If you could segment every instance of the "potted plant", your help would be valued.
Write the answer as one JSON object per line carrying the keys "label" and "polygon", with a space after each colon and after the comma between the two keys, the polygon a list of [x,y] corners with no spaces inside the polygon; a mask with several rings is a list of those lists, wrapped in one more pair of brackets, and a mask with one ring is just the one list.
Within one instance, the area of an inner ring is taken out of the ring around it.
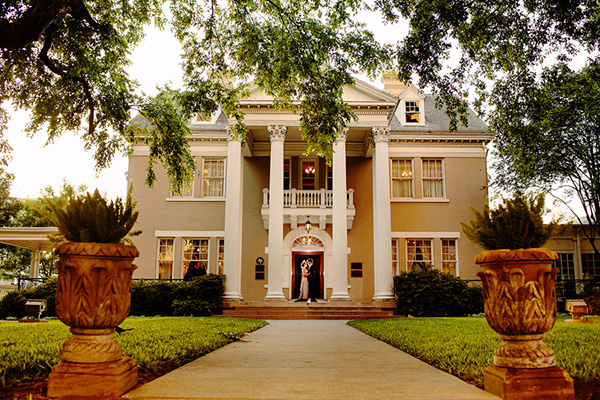
{"label": "potted plant", "polygon": [[56,225],[59,233],[52,239],[59,244],[54,251],[60,258],[57,263],[58,277],[56,300],[56,313],[60,320],[70,327],[72,335],[63,345],[59,354],[62,363],[54,367],[50,376],[48,391],[49,397],[80,396],[119,396],[131,388],[137,381],[137,366],[134,360],[121,357],[121,348],[113,336],[114,330],[129,315],[130,293],[133,272],[136,268],[132,260],[140,254],[134,245],[126,244],[128,237],[141,232],[130,232],[139,216],[129,193],[124,204],[120,198],[114,201],[108,201],[96,190],[93,194],[73,195],[66,201],[46,199],[51,219]]}
{"label": "potted plant", "polygon": [[[486,250],[475,258],[484,271],[477,273],[483,283],[485,316],[490,327],[500,334],[501,343],[494,351],[494,365],[484,371],[485,389],[506,398],[539,398],[540,392],[532,388],[537,387],[534,381],[542,376],[546,378],[552,377],[561,388],[560,396],[565,395],[562,390],[569,386],[572,394],[572,381],[566,372],[556,366],[553,350],[543,342],[544,334],[552,328],[555,322],[557,309],[555,285],[556,270],[552,265],[559,255],[548,249],[541,248],[559,229],[558,221],[544,223],[544,194],[528,195],[517,193],[511,198],[504,200],[493,210],[486,205],[482,213],[471,207],[475,219],[461,224],[468,239]],[[545,381],[543,390],[551,390],[552,384]],[[525,382],[532,383],[528,387]]]}

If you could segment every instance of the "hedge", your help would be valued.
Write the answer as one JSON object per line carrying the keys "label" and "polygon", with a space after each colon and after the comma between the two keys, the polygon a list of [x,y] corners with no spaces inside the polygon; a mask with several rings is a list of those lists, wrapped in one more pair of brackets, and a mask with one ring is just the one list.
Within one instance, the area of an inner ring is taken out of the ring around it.
{"label": "hedge", "polygon": [[466,281],[447,273],[442,272],[431,267],[421,267],[409,272],[404,272],[394,278],[394,288],[398,309],[398,314],[404,315],[438,317],[449,316],[463,316],[483,313],[483,296],[482,287],[472,286]]}
{"label": "hedge", "polygon": [[[210,274],[187,281],[170,282],[166,281],[147,281],[141,280],[132,282],[130,315],[141,316],[208,316],[222,313],[223,276]],[[10,292],[0,300],[0,318],[6,318],[10,317],[21,318],[25,316],[25,304],[28,298],[47,299],[47,311],[41,314],[44,318],[56,316],[55,305],[55,298],[57,278],[49,278],[43,285],[32,288]]]}

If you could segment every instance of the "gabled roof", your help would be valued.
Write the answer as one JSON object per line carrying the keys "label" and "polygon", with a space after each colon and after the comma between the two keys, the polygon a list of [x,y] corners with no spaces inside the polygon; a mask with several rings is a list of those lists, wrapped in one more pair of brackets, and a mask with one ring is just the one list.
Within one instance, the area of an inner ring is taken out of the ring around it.
{"label": "gabled roof", "polygon": [[[349,104],[386,103],[396,104],[398,98],[387,92],[369,84],[357,78],[354,78],[355,86],[345,85],[342,96],[343,100]],[[245,104],[257,102],[265,102],[263,103],[273,102],[273,97],[260,91],[257,85],[252,82],[251,81],[249,89],[250,94],[247,98],[241,99],[241,102]]]}

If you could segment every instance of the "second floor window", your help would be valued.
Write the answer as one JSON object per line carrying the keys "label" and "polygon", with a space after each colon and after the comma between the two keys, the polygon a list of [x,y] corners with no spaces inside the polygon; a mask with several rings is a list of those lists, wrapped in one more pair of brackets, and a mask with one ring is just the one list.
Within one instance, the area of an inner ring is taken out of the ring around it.
{"label": "second floor window", "polygon": [[422,159],[423,179],[423,198],[444,198],[444,184],[443,161],[440,159]]}
{"label": "second floor window", "polygon": [[392,197],[397,198],[409,198],[413,197],[413,176],[412,159],[392,159],[391,171],[392,187]]}
{"label": "second floor window", "polygon": [[215,198],[224,197],[225,175],[225,159],[221,157],[203,157],[202,180],[202,197],[207,198]]}

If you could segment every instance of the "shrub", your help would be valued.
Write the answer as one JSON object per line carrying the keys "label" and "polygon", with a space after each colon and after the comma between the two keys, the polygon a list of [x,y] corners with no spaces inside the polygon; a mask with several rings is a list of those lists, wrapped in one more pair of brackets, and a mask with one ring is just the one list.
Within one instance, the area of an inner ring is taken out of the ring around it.
{"label": "shrub", "polygon": [[461,222],[463,230],[469,240],[486,250],[503,249],[517,249],[538,248],[545,244],[552,236],[558,232],[559,226],[558,221],[553,221],[548,224],[543,223],[543,216],[546,212],[543,193],[533,196],[529,196],[515,193],[512,199],[503,199],[503,203],[494,209],[490,209],[488,205],[484,206],[483,213],[470,206],[471,210],[475,218],[466,224]]}
{"label": "shrub", "polygon": [[177,283],[166,281],[147,281],[141,280],[132,282],[131,295],[130,315],[143,316],[169,316],[173,315],[172,303],[174,299],[173,294],[176,287]]}
{"label": "shrub", "polygon": [[207,316],[222,313],[223,276],[211,274],[197,277],[189,281],[181,282],[153,281],[136,281],[132,282],[130,315],[145,316],[165,316],[182,315]]}
{"label": "shrub", "polygon": [[15,290],[6,294],[0,301],[0,318],[9,318],[7,317],[21,318],[25,316],[25,306],[27,298],[22,290]]}
{"label": "shrub", "polygon": [[581,294],[581,296],[588,305],[590,309],[589,312],[593,315],[600,315],[600,286],[596,286],[586,285],[585,290]]}
{"label": "shrub", "polygon": [[431,267],[425,267],[402,273],[394,278],[394,288],[399,314],[403,315],[424,316],[464,316],[483,312],[483,293],[480,287],[472,287],[467,282],[447,273],[442,272]]}
{"label": "shrub", "polygon": [[0,318],[4,318],[11,317],[20,318],[25,316],[25,305],[28,299],[45,299],[47,303],[47,309],[42,313],[42,317],[52,316],[56,316],[55,305],[55,299],[57,280],[56,276],[48,279],[42,284],[35,287],[26,289],[9,292],[5,297],[0,300]]}
{"label": "shrub", "polygon": [[175,299],[173,303],[174,311],[174,315],[185,316],[207,316],[221,313],[222,306],[223,284],[223,276],[212,274],[210,275],[196,277],[191,280],[180,283],[175,290]]}

